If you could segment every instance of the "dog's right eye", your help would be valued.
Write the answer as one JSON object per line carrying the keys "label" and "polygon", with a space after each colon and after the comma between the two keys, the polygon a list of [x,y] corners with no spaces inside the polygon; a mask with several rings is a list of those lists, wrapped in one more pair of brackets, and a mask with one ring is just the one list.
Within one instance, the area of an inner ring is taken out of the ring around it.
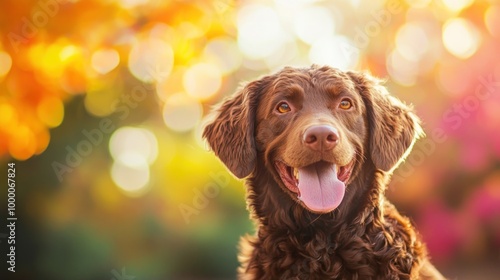
{"label": "dog's right eye", "polygon": [[277,106],[276,110],[280,113],[286,113],[291,111],[291,109],[288,103],[284,102],[280,102]]}
{"label": "dog's right eye", "polygon": [[352,107],[352,103],[349,99],[345,98],[347,99],[343,99],[339,104],[339,108],[344,109],[342,110],[347,110],[351,108]]}

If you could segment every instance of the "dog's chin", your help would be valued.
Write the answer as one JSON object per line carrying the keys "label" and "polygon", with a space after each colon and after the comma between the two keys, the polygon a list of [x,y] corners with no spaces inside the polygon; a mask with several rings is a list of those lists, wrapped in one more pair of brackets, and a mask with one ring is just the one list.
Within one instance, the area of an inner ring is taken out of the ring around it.
{"label": "dog's chin", "polygon": [[353,159],[348,164],[341,166],[335,163],[324,161],[320,161],[301,167],[293,167],[280,160],[275,161],[275,168],[282,182],[282,186],[291,197],[307,210],[314,213],[321,214],[328,213],[336,209],[340,204],[344,197],[346,186],[351,176],[355,160]]}

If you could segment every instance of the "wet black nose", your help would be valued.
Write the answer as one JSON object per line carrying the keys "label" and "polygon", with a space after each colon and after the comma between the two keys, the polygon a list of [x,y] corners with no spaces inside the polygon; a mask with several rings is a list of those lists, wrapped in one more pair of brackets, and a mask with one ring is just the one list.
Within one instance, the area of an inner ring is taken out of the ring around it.
{"label": "wet black nose", "polygon": [[339,141],[339,137],[337,129],[331,126],[327,125],[317,125],[309,127],[305,131],[303,137],[303,143],[308,147],[313,150],[318,151],[324,151],[333,149]]}

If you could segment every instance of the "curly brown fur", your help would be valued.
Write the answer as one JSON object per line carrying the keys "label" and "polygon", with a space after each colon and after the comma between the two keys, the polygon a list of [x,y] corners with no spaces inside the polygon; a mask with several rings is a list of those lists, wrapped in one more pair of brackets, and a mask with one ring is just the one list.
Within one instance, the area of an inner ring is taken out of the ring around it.
{"label": "curly brown fur", "polygon": [[[389,95],[375,78],[356,72],[344,72],[328,67],[313,66],[309,68],[285,68],[277,73],[252,82],[223,103],[216,112],[214,118],[205,128],[204,136],[216,154],[238,178],[247,177],[247,199],[249,210],[258,227],[256,235],[241,238],[239,258],[241,265],[238,271],[240,279],[444,279],[428,260],[425,247],[409,220],[398,213],[394,206],[385,200],[384,193],[391,173],[404,158],[417,138],[422,134],[417,118],[408,107]],[[332,196],[326,189],[332,185],[345,187],[345,194]],[[321,183],[302,183],[314,177],[306,171],[314,169]],[[354,106],[347,108],[339,103],[348,99]],[[330,201],[336,196],[341,196],[339,206]],[[316,198],[320,190],[331,198]],[[335,169],[334,178],[331,171],[322,171],[323,166]],[[292,177],[293,170],[298,170],[300,177]],[[284,101],[288,105],[276,111]],[[304,196],[308,193],[315,197],[308,199]],[[334,183],[322,183],[327,179]],[[318,128],[311,133],[309,128]]]}

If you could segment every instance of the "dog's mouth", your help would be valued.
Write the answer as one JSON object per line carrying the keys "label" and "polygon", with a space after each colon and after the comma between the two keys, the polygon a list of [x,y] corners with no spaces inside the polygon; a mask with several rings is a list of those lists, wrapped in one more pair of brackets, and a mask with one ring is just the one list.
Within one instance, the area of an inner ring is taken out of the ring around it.
{"label": "dog's mouth", "polygon": [[352,172],[352,168],[354,164],[354,159],[349,164],[342,166],[329,162],[321,161],[303,167],[295,168],[287,165],[281,161],[276,161],[275,166],[284,184],[289,191],[296,195],[298,200],[303,203],[306,208],[313,212],[320,213],[327,213],[332,211],[338,207],[342,201],[345,193],[345,186]]}

